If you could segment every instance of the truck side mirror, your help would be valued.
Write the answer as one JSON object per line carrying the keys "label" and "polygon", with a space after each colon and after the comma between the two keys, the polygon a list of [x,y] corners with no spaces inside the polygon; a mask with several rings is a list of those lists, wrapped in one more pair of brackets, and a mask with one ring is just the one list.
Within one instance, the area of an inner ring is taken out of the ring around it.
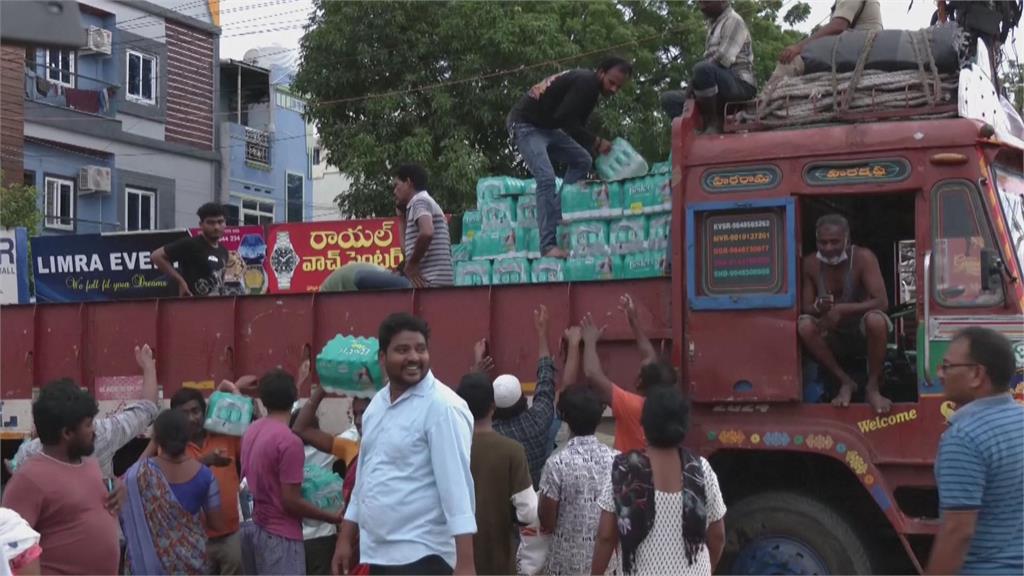
{"label": "truck side mirror", "polygon": [[987,248],[981,250],[980,256],[981,287],[983,292],[991,292],[993,289],[993,280],[996,284],[1001,283],[1002,277],[1003,264],[996,251]]}

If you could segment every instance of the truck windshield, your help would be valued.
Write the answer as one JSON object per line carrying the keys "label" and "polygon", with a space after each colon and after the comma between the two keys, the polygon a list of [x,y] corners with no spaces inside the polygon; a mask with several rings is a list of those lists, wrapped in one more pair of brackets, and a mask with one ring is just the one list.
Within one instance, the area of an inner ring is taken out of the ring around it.
{"label": "truck windshield", "polygon": [[993,169],[1000,202],[1016,256],[1019,270],[1024,270],[1024,175],[1002,168],[997,167]]}

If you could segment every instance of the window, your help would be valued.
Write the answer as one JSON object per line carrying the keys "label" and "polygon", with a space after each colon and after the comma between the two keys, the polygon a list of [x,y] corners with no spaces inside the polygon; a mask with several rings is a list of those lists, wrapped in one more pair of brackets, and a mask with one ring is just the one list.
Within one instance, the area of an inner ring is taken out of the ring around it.
{"label": "window", "polygon": [[23,185],[29,187],[36,187],[36,174],[34,171],[26,170],[23,173]]}
{"label": "window", "polygon": [[288,173],[286,176],[286,200],[287,222],[303,222],[304,189],[304,179],[303,175],[295,173]]}
{"label": "window", "polygon": [[1007,226],[1018,261],[1019,270],[1024,270],[1024,174],[1007,169],[999,168],[993,168],[994,179]]}
{"label": "window", "polygon": [[274,218],[275,206],[273,202],[264,202],[256,200],[240,199],[240,216],[242,225],[257,225],[270,224],[274,222]]}
{"label": "window", "polygon": [[51,81],[66,86],[75,87],[75,73],[76,51],[68,49],[51,48],[47,50],[47,78]]}
{"label": "window", "polygon": [[321,162],[321,148],[318,146],[313,148],[312,161],[313,165],[319,165]]}
{"label": "window", "polygon": [[126,80],[127,88],[127,99],[134,102],[156,104],[156,89],[157,59],[152,56],[129,50],[127,50],[127,76]]}
{"label": "window", "polygon": [[277,106],[297,112],[301,114],[305,112],[305,102],[301,99],[281,91],[276,91],[275,95],[275,99]]}
{"label": "window", "polygon": [[972,183],[960,179],[938,183],[933,193],[933,213],[934,247],[933,264],[934,292],[939,304],[949,307],[986,307],[1000,304],[1003,300],[1003,291],[1000,283],[994,282],[988,291],[982,290],[981,264],[983,251],[990,250],[999,253],[993,241],[993,236],[981,199]]}
{"label": "window", "polygon": [[45,227],[60,230],[74,231],[75,214],[75,186],[73,180],[55,177],[45,177],[44,220]]}
{"label": "window", "polygon": [[125,193],[126,202],[125,209],[125,231],[153,230],[156,228],[156,192],[149,190],[126,188]]}

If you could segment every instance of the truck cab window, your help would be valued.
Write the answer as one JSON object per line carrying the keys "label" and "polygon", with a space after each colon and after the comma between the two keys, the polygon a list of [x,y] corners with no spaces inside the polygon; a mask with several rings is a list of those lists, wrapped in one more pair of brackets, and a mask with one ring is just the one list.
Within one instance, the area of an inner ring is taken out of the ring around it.
{"label": "truck cab window", "polygon": [[940,183],[933,192],[934,276],[934,295],[940,305],[947,307],[987,307],[1000,305],[1004,299],[1002,283],[997,279],[987,283],[982,276],[982,262],[1002,257],[993,239],[993,235],[979,193],[970,182],[957,180]]}

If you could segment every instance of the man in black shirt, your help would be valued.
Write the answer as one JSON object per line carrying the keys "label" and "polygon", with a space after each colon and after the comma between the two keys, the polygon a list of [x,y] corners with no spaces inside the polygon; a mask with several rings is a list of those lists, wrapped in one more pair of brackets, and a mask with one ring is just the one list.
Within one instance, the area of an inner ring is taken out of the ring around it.
{"label": "man in black shirt", "polygon": [[556,190],[555,176],[552,160],[568,164],[563,184],[572,184],[584,178],[590,170],[594,155],[607,153],[611,147],[610,141],[598,137],[586,129],[585,125],[600,96],[613,96],[632,75],[632,65],[624,59],[610,56],[595,70],[579,69],[566,71],[549,77],[532,87],[513,108],[507,118],[507,126],[518,149],[537,183],[537,211],[542,256],[564,258],[569,255],[557,245],[556,228],[561,218],[560,200]]}
{"label": "man in black shirt", "polygon": [[[178,285],[178,294],[183,297],[220,295],[222,293],[224,269],[228,259],[228,252],[218,243],[225,229],[225,212],[222,205],[215,203],[206,203],[200,207],[197,213],[200,221],[201,235],[190,238],[183,238],[158,249],[152,253],[151,259],[158,269],[164,273]],[[177,263],[178,269],[174,267],[173,263]]]}

